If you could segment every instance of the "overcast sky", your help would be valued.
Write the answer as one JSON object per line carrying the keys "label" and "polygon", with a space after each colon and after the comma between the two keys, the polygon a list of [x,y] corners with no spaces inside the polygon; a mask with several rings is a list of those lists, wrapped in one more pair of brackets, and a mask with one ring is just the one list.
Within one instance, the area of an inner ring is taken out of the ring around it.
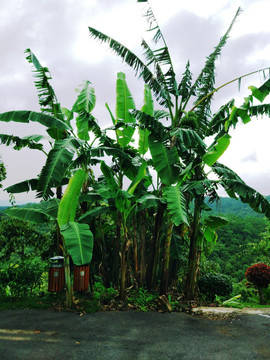
{"label": "overcast sky", "polygon": [[[131,0],[0,0],[1,57],[0,62],[0,112],[15,110],[30,110],[39,111],[39,107],[30,66],[25,59],[24,50],[30,48],[38,58],[42,65],[49,68],[53,79],[51,83],[62,106],[70,109],[76,98],[76,89],[85,80],[91,81],[96,91],[97,103],[93,113],[103,128],[111,124],[111,120],[104,105],[107,101],[113,110],[115,103],[115,85],[117,72],[122,71],[127,74],[127,82],[135,100],[137,108],[141,108],[143,96],[143,82],[134,78],[134,73],[103,45],[90,38],[88,31],[88,25],[110,35],[134,51],[137,55],[141,55],[140,42],[147,27],[142,16],[144,5]],[[257,69],[270,66],[270,25],[269,18],[270,4],[269,0],[191,0],[187,1],[171,0],[152,0],[150,3],[168,44],[179,80],[189,58],[194,79],[204,64],[205,60],[226,30],[240,5],[243,11],[233,29],[229,40],[217,65],[217,86],[236,77]],[[232,134],[231,145],[220,161],[232,168],[251,186],[265,195],[270,195],[270,144],[269,140],[270,128],[270,119],[254,120],[246,125],[238,126]],[[24,149],[19,152],[0,144],[0,155],[7,168],[7,179],[3,182],[4,188],[15,183],[38,176],[45,161],[45,155],[37,151]],[[262,76],[254,75],[242,82],[240,93],[236,82],[215,95],[215,107],[234,97],[239,101],[249,94],[248,85],[260,86],[263,80]],[[45,134],[43,128],[37,124],[26,125],[0,123],[2,133],[22,136],[39,133]],[[17,204],[34,201],[34,194],[16,194]],[[8,204],[8,194],[0,189],[0,205]]]}

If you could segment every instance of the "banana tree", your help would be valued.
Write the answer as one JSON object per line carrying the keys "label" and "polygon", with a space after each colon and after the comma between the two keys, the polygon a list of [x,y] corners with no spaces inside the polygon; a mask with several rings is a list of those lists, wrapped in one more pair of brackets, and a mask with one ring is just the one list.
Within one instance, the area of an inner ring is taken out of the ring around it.
{"label": "banana tree", "polygon": [[[252,101],[255,98],[262,101],[269,92],[269,80],[258,89],[251,87],[252,93],[240,108],[236,108],[233,99],[224,105],[212,116],[211,105],[215,92],[230,83],[236,81],[240,83],[241,79],[249,74],[237,78],[215,88],[215,63],[227,41],[231,30],[241,10],[239,7],[228,29],[214,50],[207,58],[205,65],[194,83],[188,61],[182,79],[178,84],[167,44],[148,1],[138,1],[146,3],[147,7],[145,17],[149,25],[149,30],[154,32],[153,40],[156,45],[154,51],[146,41],[142,40],[145,62],[122,44],[109,36],[89,26],[90,35],[103,43],[107,43],[111,50],[135,71],[135,75],[143,79],[152,91],[157,102],[166,109],[167,117],[170,121],[169,126],[165,127],[155,116],[138,112],[133,113],[144,125],[149,132],[148,136],[149,146],[154,166],[160,180],[160,185],[167,202],[167,206],[169,214],[165,249],[161,292],[167,293],[167,277],[166,273],[169,255],[171,232],[174,224],[181,222],[182,224],[189,223],[190,239],[190,251],[186,285],[186,297],[190,299],[194,298],[201,248],[200,231],[202,215],[205,207],[204,198],[209,195],[212,201],[218,200],[217,187],[224,186],[228,194],[248,203],[254,210],[260,211],[269,217],[269,204],[265,198],[249,187],[240,178],[236,180],[233,171],[218,164],[218,160],[228,147],[230,143],[229,130],[241,119],[245,124],[253,116],[270,114],[270,104],[254,105]],[[206,170],[207,164],[218,177],[218,181],[209,180]],[[207,138],[214,136],[214,142],[210,147],[206,146]],[[260,69],[255,72],[262,73],[267,69]],[[170,201],[169,196],[174,196],[174,201]],[[172,215],[177,211],[177,216]]]}
{"label": "banana tree", "polygon": [[54,199],[46,201],[26,207],[19,208],[15,207],[7,209],[5,213],[9,216],[34,223],[46,223],[50,222],[56,223],[59,227],[61,235],[63,238],[63,250],[65,269],[66,291],[66,300],[67,306],[71,306],[72,302],[72,288],[69,263],[69,257],[71,256],[72,260],[75,265],[82,265],[90,263],[92,257],[93,247],[93,235],[89,228],[88,224],[75,221],[75,217],[78,206],[79,198],[83,184],[87,175],[83,169],[78,169],[69,182],[61,201]]}
{"label": "banana tree", "polygon": [[[30,190],[36,191],[37,197],[46,200],[54,196],[53,190],[56,189],[56,195],[60,199],[62,195],[62,185],[67,185],[70,169],[80,167],[89,173],[84,185],[84,192],[87,192],[87,185],[95,180],[90,167],[100,161],[92,156],[91,151],[93,143],[89,143],[90,136],[90,132],[94,133],[95,139],[101,135],[101,131],[94,118],[92,112],[96,101],[95,92],[89,81],[86,81],[75,103],[70,111],[60,106],[50,82],[51,76],[48,68],[42,66],[39,61],[30,49],[26,49],[26,57],[28,61],[33,67],[33,71],[35,79],[35,85],[38,91],[38,98],[41,111],[40,113],[29,111],[13,111],[0,114],[0,121],[27,123],[33,121],[45,126],[48,136],[36,135],[31,135],[24,138],[6,134],[1,134],[0,139],[3,144],[9,145],[14,144],[14,149],[19,150],[24,147],[41,151],[46,155],[46,161],[38,177],[33,179],[26,180],[5,189],[10,193],[28,192]],[[48,153],[45,152],[43,144],[44,140],[48,141],[51,148]],[[76,132],[71,126],[71,121],[75,115],[76,119]]]}
{"label": "banana tree", "polygon": [[93,235],[87,224],[81,223],[74,221],[79,200],[79,196],[87,174],[83,169],[79,169],[70,180],[66,190],[60,202],[57,217],[57,221],[63,240],[63,251],[65,267],[66,295],[66,304],[70,307],[72,303],[72,288],[69,263],[69,257],[70,255],[75,265],[83,265],[91,262],[93,247]]}

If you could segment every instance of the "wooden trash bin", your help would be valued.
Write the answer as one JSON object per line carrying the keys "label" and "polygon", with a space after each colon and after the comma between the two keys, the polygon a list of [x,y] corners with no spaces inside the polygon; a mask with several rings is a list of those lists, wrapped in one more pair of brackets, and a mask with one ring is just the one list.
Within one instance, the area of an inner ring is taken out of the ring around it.
{"label": "wooden trash bin", "polygon": [[64,258],[61,256],[56,256],[52,258],[50,258],[49,277],[48,286],[48,291],[51,292],[61,292],[64,290],[65,278],[64,264],[63,263]]}
{"label": "wooden trash bin", "polygon": [[79,292],[83,292],[88,290],[89,284],[89,278],[90,270],[90,266],[88,265],[76,266],[75,264],[74,268],[73,287],[74,290]]}

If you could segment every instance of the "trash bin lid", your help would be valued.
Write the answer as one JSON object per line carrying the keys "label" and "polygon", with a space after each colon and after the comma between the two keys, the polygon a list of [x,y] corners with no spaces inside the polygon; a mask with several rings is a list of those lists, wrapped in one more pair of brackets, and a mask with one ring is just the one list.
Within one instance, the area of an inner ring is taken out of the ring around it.
{"label": "trash bin lid", "polygon": [[51,257],[49,260],[52,262],[61,262],[65,259],[64,258],[63,256],[53,256],[55,257]]}

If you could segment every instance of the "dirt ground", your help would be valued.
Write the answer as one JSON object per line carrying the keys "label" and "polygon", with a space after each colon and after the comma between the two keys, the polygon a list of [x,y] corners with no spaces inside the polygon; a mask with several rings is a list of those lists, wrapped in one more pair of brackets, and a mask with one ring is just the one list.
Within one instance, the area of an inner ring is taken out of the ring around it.
{"label": "dirt ground", "polygon": [[35,310],[6,310],[0,312],[0,360],[45,360],[49,359],[80,360],[160,360],[172,359],[195,360],[252,360],[257,359],[270,360],[270,308],[268,314],[264,309],[263,313],[245,315],[237,314],[218,319],[216,312],[214,321],[209,315],[190,315],[183,313],[163,313],[128,311],[102,312],[86,315],[81,315],[76,313]]}

